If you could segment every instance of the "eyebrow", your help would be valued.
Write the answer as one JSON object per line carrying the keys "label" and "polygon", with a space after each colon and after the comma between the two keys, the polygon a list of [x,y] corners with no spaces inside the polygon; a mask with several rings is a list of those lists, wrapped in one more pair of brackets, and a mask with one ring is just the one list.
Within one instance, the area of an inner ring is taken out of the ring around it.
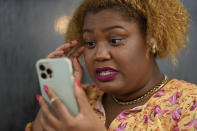
{"label": "eyebrow", "polygon": [[[108,27],[102,30],[102,32],[106,32],[110,30],[115,29],[117,28],[122,29],[128,32],[128,30],[121,26],[117,25],[109,27]],[[83,29],[82,33],[83,32],[84,33],[89,32],[90,33],[94,33],[94,31],[90,29]]]}

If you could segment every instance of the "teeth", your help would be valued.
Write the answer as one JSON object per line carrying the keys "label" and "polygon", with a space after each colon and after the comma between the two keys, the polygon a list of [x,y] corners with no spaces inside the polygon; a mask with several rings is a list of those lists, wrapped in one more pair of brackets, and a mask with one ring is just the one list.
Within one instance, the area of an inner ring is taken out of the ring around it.
{"label": "teeth", "polygon": [[109,75],[115,73],[111,71],[102,71],[104,72],[100,72],[99,75],[104,76]]}

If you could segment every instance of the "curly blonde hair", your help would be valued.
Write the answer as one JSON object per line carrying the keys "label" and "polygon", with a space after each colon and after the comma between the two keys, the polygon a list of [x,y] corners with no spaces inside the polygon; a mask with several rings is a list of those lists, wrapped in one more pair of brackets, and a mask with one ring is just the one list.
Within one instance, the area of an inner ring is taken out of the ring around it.
{"label": "curly blonde hair", "polygon": [[157,53],[156,58],[164,58],[169,56],[174,63],[176,61],[176,57],[180,51],[182,49],[187,46],[188,41],[188,37],[189,15],[187,10],[182,3],[178,0],[83,0],[79,6],[74,13],[74,14],[70,21],[65,38],[66,42],[71,41],[78,38],[80,42],[79,46],[83,44],[82,30],[84,22],[84,19],[87,13],[91,12],[96,13],[104,9],[114,9],[121,12],[124,12],[128,19],[134,20],[139,23],[140,27],[144,27],[144,31],[146,36],[146,42],[151,49],[152,47],[152,38],[156,43],[156,49]]}

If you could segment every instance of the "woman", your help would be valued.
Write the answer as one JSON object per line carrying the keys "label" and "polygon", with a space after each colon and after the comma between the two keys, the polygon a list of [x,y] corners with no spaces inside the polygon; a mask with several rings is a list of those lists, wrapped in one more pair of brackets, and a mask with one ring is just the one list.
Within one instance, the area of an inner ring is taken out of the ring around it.
{"label": "woman", "polygon": [[[46,57],[51,58],[65,57],[73,48],[77,49],[69,56],[72,61],[75,72],[74,74],[76,79],[75,88],[75,93],[80,109],[80,113],[75,117],[72,116],[58,98],[52,104],[58,116],[54,116],[49,110],[43,98],[37,95],[37,99],[42,106],[34,122],[27,125],[27,130],[40,131],[38,130],[55,131],[90,131],[94,130],[103,131],[108,131],[157,130],[192,130],[197,129],[197,119],[195,114],[197,105],[196,99],[197,95],[196,85],[174,79],[170,80],[162,73],[161,73],[155,60],[157,58],[164,58],[169,56],[174,63],[176,62],[176,56],[180,51],[186,45],[185,40],[187,38],[189,17],[187,11],[179,0],[160,0],[159,2],[155,0],[131,0],[84,0],[78,8],[70,22],[66,36],[66,40],[72,42],[62,45]],[[91,85],[84,85],[82,90],[80,83],[82,75],[82,70],[78,61],[79,55],[83,56],[89,73],[95,84]],[[51,100],[56,97],[55,93],[48,87],[43,87]]]}

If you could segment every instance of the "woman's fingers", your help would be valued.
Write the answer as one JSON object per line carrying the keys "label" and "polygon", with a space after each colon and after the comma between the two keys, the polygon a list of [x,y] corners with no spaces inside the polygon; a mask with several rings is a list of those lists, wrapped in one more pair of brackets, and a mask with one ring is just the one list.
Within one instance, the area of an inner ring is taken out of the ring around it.
{"label": "woman's fingers", "polygon": [[[36,118],[33,123],[32,130],[35,131],[43,131],[41,123],[42,110],[40,109],[36,117]],[[39,96],[38,95],[38,97],[39,97]]]}
{"label": "woman's fingers", "polygon": [[70,55],[70,59],[72,62],[74,70],[74,77],[77,77],[81,82],[83,70],[79,62],[78,57],[83,53],[84,49],[84,47],[82,47],[80,48],[72,54]]}
{"label": "woman's fingers", "polygon": [[75,57],[72,61],[73,66],[74,70],[74,77],[77,77],[81,82],[83,70],[79,62],[78,57]]}
{"label": "woman's fingers", "polygon": [[62,45],[55,50],[58,51],[64,51],[65,52],[69,50],[71,45],[70,43],[66,43]]}
{"label": "woman's fingers", "polygon": [[53,90],[49,88],[48,88],[45,84],[44,89],[48,96],[51,101],[52,106],[56,113],[57,113],[58,117],[58,118],[62,120],[63,119],[67,121],[70,121],[72,118],[72,116],[64,105],[61,101],[56,95],[53,91]]}
{"label": "woman's fingers", "polygon": [[78,44],[78,40],[75,40],[69,43],[64,44],[57,48],[56,50],[59,51],[61,50],[64,51],[65,55],[66,54],[74,47]]}
{"label": "woman's fingers", "polygon": [[50,126],[42,114],[40,121],[42,126],[42,131],[55,131],[55,129]]}
{"label": "woman's fingers", "polygon": [[70,55],[70,59],[74,59],[75,57],[79,57],[83,52],[85,48],[83,45],[82,47],[81,47]]}
{"label": "woman's fingers", "polygon": [[81,82],[83,70],[79,62],[78,58],[83,52],[85,47],[80,47],[80,48],[70,55],[70,57],[69,57],[72,62],[72,63],[74,70],[74,77],[77,77]]}
{"label": "woman's fingers", "polygon": [[88,114],[92,112],[92,109],[89,103],[85,93],[81,86],[80,82],[76,77],[75,80],[75,95],[79,105],[80,111],[81,113]]}
{"label": "woman's fingers", "polygon": [[[44,99],[40,96],[39,101],[41,108],[41,116],[42,114],[41,118],[45,120],[42,121],[44,121],[46,126],[47,126],[51,125],[51,127],[56,127],[54,128],[58,127],[59,120],[52,114],[47,104]],[[46,124],[47,122],[47,125]]]}
{"label": "woman's fingers", "polygon": [[64,51],[60,50],[59,51],[55,51],[49,54],[46,58],[54,58],[65,57]]}
{"label": "woman's fingers", "polygon": [[60,46],[54,51],[47,56],[46,58],[55,58],[66,57],[69,51],[78,44],[78,40],[75,40],[69,43],[64,44]]}

